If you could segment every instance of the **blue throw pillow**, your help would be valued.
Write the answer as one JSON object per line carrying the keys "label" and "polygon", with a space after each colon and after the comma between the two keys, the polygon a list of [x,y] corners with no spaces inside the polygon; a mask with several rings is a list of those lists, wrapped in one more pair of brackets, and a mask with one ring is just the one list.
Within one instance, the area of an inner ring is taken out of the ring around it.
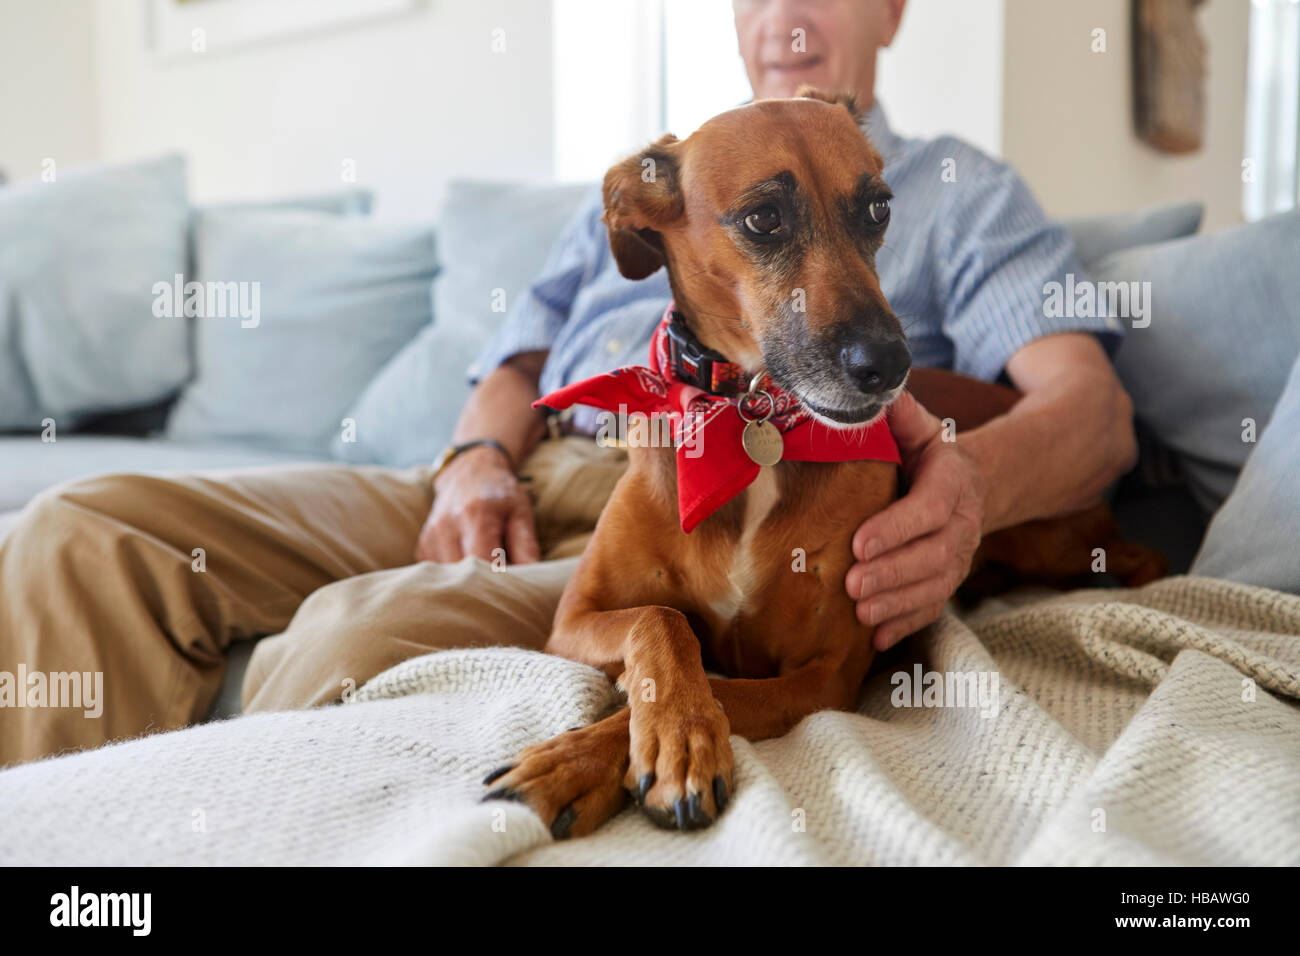
{"label": "blue throw pillow", "polygon": [[1078,259],[1088,268],[1107,255],[1126,249],[1191,236],[1199,230],[1205,208],[1199,201],[1173,204],[1152,206],[1128,212],[1074,218],[1063,221],[1074,242]]}
{"label": "blue throw pillow", "polygon": [[185,441],[230,440],[305,452],[325,452],[341,429],[345,411],[378,370],[430,321],[429,287],[436,270],[433,233],[429,227],[397,225],[313,212],[279,211],[207,211],[194,226],[198,292],[216,307],[204,310],[196,302],[195,335],[197,377],[182,393],[167,423],[168,438]]}
{"label": "blue throw pillow", "polygon": [[1214,511],[1227,496],[1254,445],[1250,439],[1264,430],[1300,350],[1297,304],[1300,300],[1300,270],[1296,266],[1300,240],[1300,212],[1291,212],[1221,232],[1124,250],[1100,260],[1090,270],[1098,282],[1149,282],[1149,326],[1129,329],[1116,357],[1116,369],[1134,402],[1136,413],[1179,458],[1192,493],[1207,511]]}
{"label": "blue throw pillow", "polygon": [[35,430],[46,416],[66,427],[91,414],[148,404],[174,393],[191,373],[187,325],[182,318],[156,316],[152,308],[155,284],[185,271],[189,212],[183,160],[178,156],[127,165],[58,173],[55,181],[18,184],[0,189],[0,429]]}
{"label": "blue throw pillow", "polygon": [[333,192],[269,200],[232,201],[192,208],[191,216],[188,267],[186,274],[188,278],[197,278],[197,259],[195,233],[203,217],[211,213],[247,213],[256,214],[278,211],[299,211],[316,212],[342,216],[369,216],[373,203],[373,192],[358,188]]}
{"label": "blue throw pillow", "polygon": [[433,285],[434,322],[392,360],[369,385],[346,416],[355,421],[355,442],[341,435],[332,444],[335,457],[348,462],[375,462],[397,467],[430,462],[449,441],[458,416],[470,392],[466,379],[468,367],[506,316],[493,308],[501,301],[495,290],[503,290],[508,305],[535,280],[561,231],[592,191],[592,185],[537,185],[461,181],[452,183],[437,227],[442,270]]}

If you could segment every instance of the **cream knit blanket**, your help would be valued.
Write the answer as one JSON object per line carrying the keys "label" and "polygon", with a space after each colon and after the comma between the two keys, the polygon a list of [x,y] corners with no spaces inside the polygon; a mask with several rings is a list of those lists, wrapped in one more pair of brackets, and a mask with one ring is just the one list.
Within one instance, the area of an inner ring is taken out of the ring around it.
{"label": "cream knit blanket", "polygon": [[[596,717],[617,699],[601,674],[571,662],[515,649],[456,650],[411,660],[366,684],[355,703],[304,712],[245,716],[0,772],[0,863],[22,864],[1300,864],[1300,597],[1206,579],[1179,577],[1132,591],[1084,591],[1023,604],[987,604],[966,620],[949,615],[873,671],[857,714],[823,713],[807,719],[783,739],[753,744],[735,738],[736,799],[714,828],[690,835],[660,832],[630,808],[589,838],[556,843],[526,807],[508,803],[479,804],[479,778],[529,744]],[[924,694],[899,682],[927,672],[975,676],[990,695],[982,706],[896,707],[890,698],[924,703]]]}

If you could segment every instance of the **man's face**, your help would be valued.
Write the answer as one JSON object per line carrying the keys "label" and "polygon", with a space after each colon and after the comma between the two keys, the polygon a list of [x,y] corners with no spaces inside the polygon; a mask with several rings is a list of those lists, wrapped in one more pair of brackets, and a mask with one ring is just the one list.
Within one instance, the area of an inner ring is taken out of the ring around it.
{"label": "man's face", "polygon": [[856,92],[864,105],[872,102],[877,49],[892,42],[905,0],[732,0],[740,50],[756,98],[791,97],[801,84],[811,84],[824,89]]}

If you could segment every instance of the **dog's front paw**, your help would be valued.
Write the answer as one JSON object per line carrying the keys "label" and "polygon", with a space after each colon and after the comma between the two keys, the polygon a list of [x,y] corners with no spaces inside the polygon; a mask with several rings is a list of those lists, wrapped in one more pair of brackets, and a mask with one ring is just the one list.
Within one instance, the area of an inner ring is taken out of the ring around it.
{"label": "dog's front paw", "polygon": [[733,756],[729,740],[729,721],[705,685],[704,692],[686,700],[637,701],[631,705],[630,754],[625,784],[648,817],[660,827],[685,831],[708,827],[727,806],[733,786]]}
{"label": "dog's front paw", "polygon": [[527,804],[549,828],[556,839],[586,835],[621,809],[627,796],[623,786],[628,763],[628,712],[624,710],[595,724],[575,729],[524,750],[515,763],[495,770],[484,779],[484,785],[495,787],[482,800],[511,800]]}

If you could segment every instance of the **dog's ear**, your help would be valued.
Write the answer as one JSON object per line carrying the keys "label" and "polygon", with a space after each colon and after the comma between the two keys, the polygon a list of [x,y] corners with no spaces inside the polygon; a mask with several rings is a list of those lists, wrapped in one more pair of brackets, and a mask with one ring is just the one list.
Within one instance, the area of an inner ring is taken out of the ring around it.
{"label": "dog's ear", "polygon": [[803,85],[796,90],[795,98],[808,98],[844,106],[856,122],[860,122],[862,118],[862,112],[855,94],[848,91],[825,91],[809,85]]}
{"label": "dog's ear", "polygon": [[668,133],[646,149],[619,162],[607,172],[603,183],[604,221],[608,230],[611,251],[622,275],[630,279],[643,279],[664,266],[666,262],[660,230],[683,215],[684,206],[675,147],[680,141]]}

